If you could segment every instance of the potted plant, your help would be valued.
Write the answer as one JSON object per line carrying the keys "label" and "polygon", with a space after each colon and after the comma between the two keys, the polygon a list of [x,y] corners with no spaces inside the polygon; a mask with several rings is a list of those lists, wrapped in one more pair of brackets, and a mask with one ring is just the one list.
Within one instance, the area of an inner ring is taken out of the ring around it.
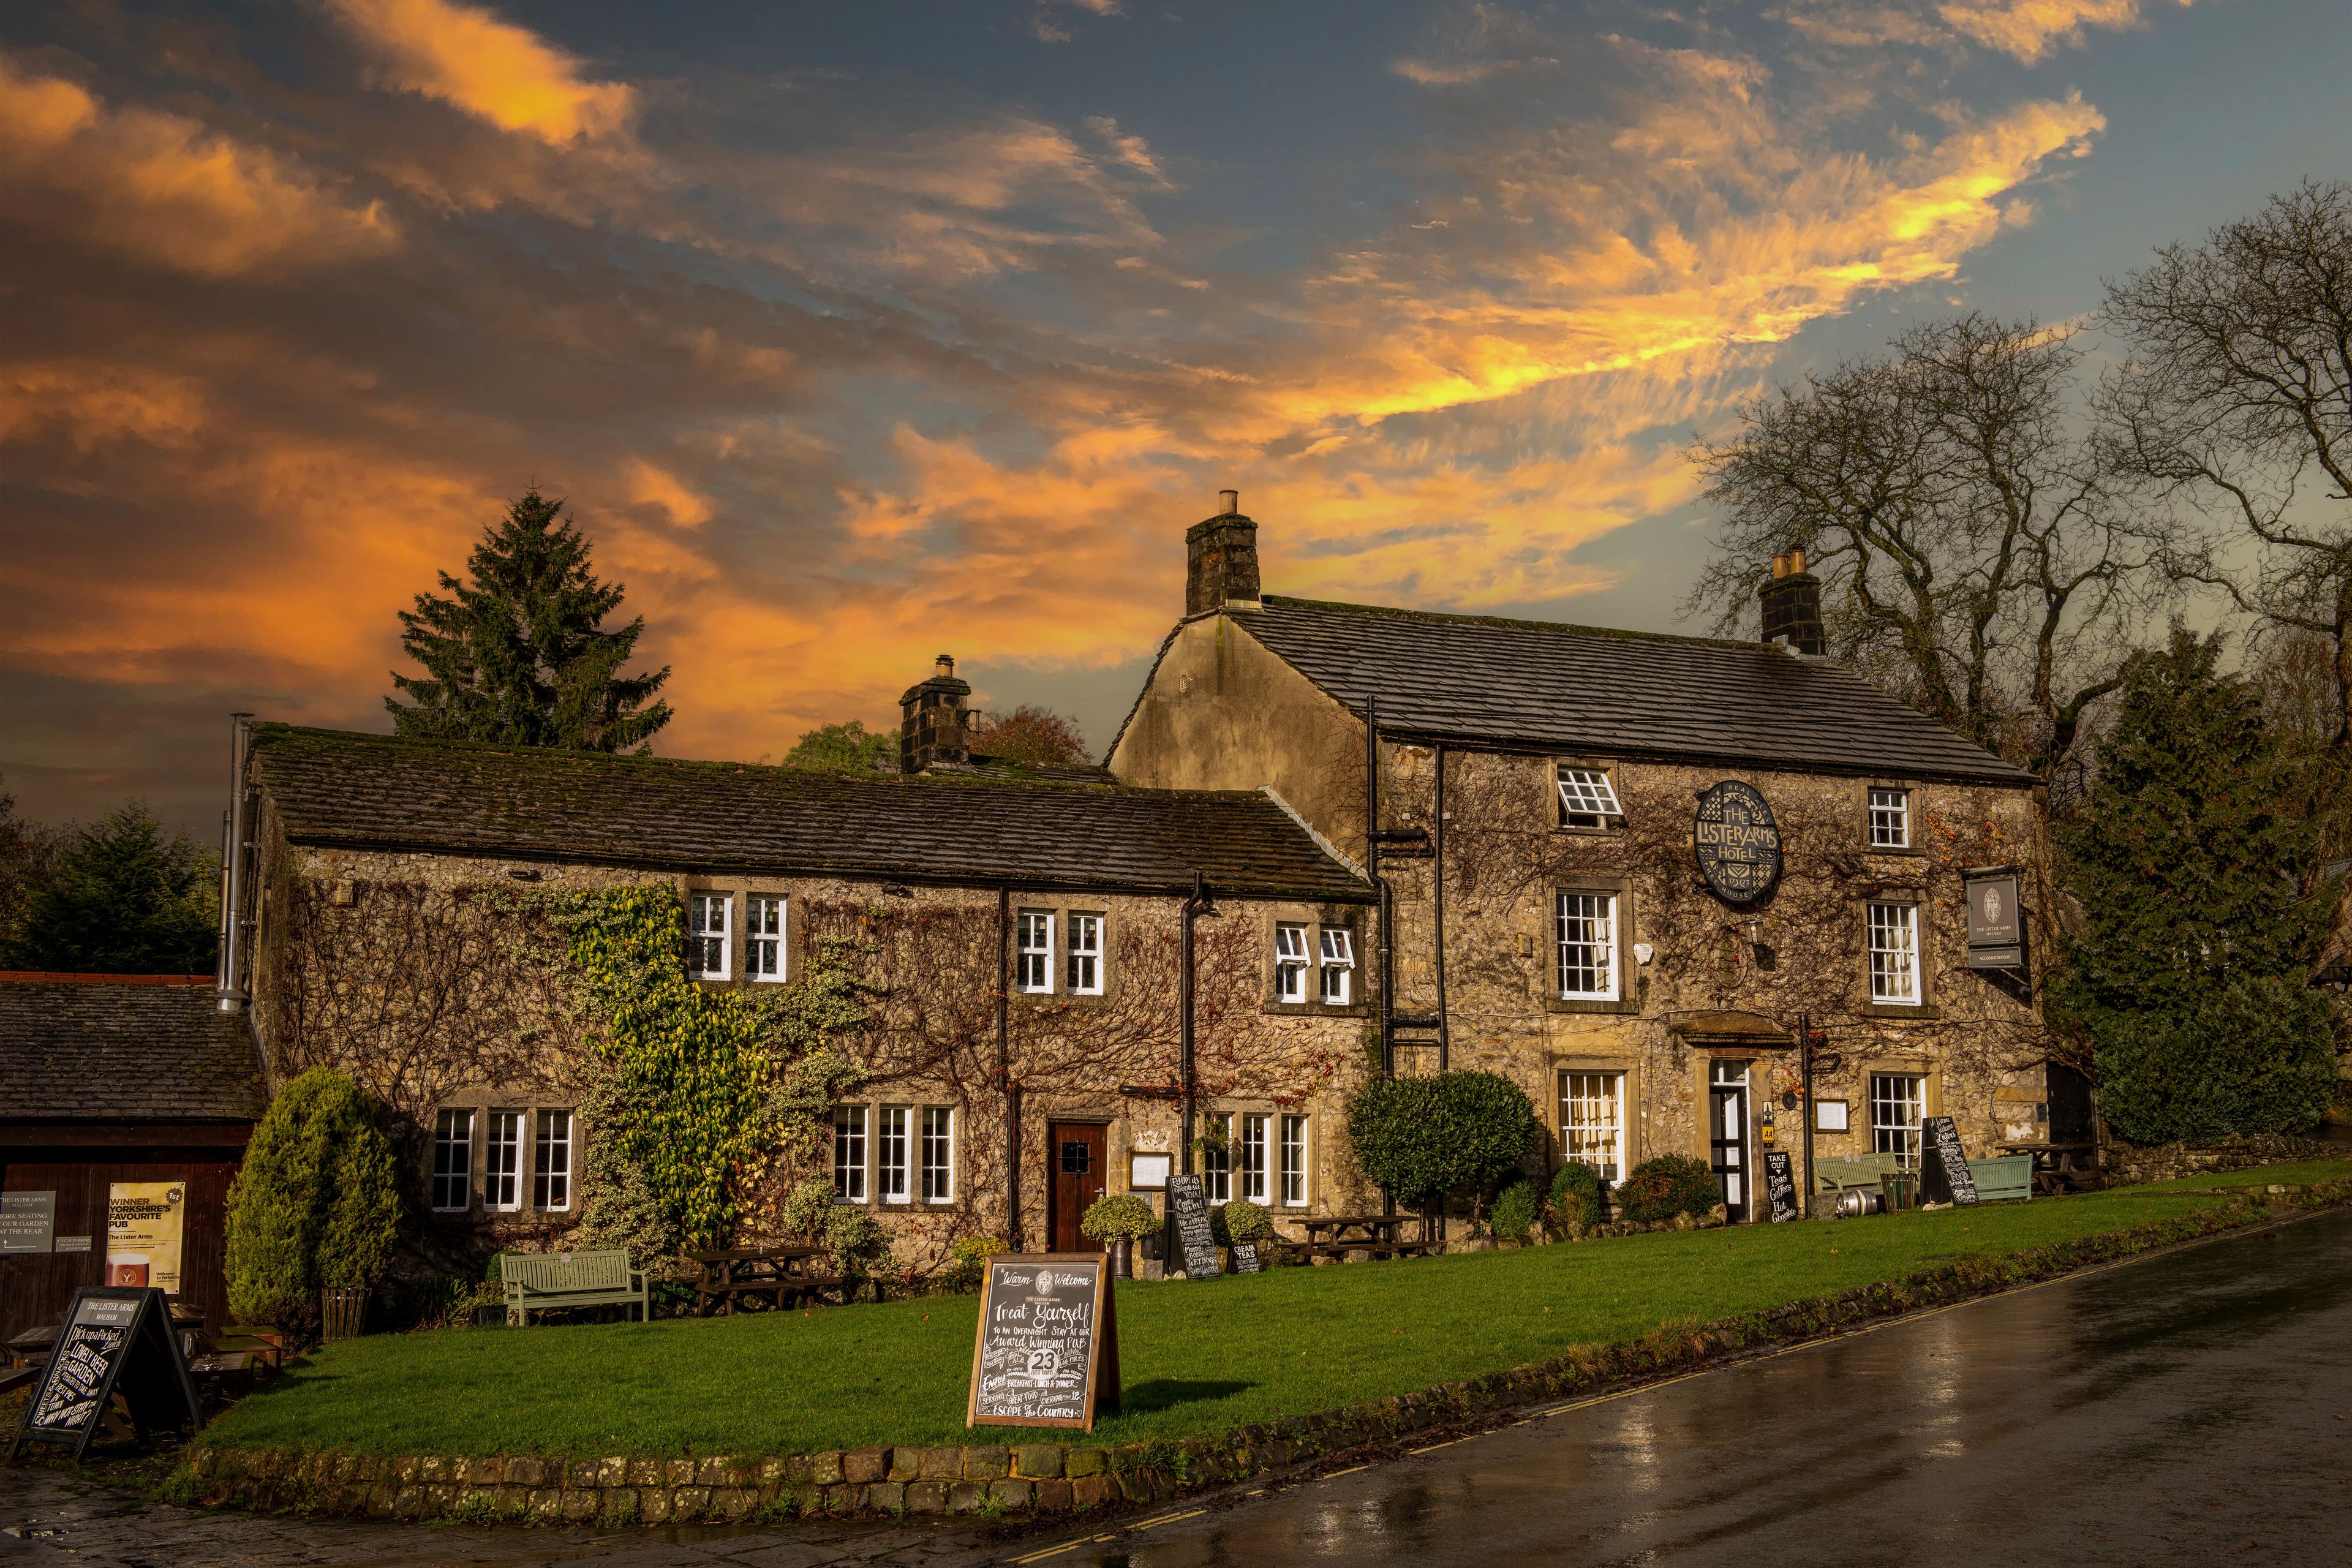
{"label": "potted plant", "polygon": [[1088,1237],[1104,1242],[1108,1249],[1114,1279],[1132,1279],[1133,1243],[1159,1229],[1160,1221],[1147,1200],[1130,1194],[1108,1194],[1092,1204],[1081,1217],[1080,1229]]}

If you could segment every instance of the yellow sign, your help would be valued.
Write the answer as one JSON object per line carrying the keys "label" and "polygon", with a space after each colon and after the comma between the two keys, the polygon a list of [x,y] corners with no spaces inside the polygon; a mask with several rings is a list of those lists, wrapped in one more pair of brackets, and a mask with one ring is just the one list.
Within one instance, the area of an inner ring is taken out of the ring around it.
{"label": "yellow sign", "polygon": [[173,1296],[181,1292],[183,1239],[186,1184],[175,1182],[110,1184],[108,1208],[106,1283],[110,1286],[156,1287]]}

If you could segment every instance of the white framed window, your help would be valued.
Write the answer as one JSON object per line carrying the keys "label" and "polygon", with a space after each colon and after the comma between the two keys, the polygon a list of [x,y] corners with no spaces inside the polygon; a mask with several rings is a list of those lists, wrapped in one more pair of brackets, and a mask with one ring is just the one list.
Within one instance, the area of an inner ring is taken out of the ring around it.
{"label": "white framed window", "polygon": [[1570,827],[1599,828],[1622,826],[1623,815],[1607,771],[1563,766],[1557,771],[1557,783],[1560,799],[1561,825]]}
{"label": "white framed window", "polygon": [[1563,892],[1558,895],[1557,921],[1558,977],[1559,994],[1565,1000],[1617,1000],[1620,994],[1616,954],[1617,896],[1608,892]]}
{"label": "white framed window", "polygon": [[1909,791],[1902,789],[1872,787],[1868,791],[1869,843],[1873,849],[1908,849],[1911,846],[1909,814]]}
{"label": "white framed window", "polygon": [[691,977],[706,980],[728,980],[730,976],[731,942],[730,938],[731,895],[697,892],[689,898],[688,966]]}
{"label": "white framed window", "polygon": [[1280,1002],[1303,1004],[1307,999],[1307,977],[1308,963],[1305,924],[1286,922],[1276,925],[1276,999]]}
{"label": "white framed window", "polygon": [[1051,912],[1024,910],[1017,914],[1016,990],[1029,994],[1049,994],[1053,991],[1054,916]]}
{"label": "white framed window", "polygon": [[469,1108],[439,1110],[435,1128],[432,1184],[432,1207],[438,1212],[461,1212],[469,1207],[471,1199],[472,1152],[475,1111]]}
{"label": "white framed window", "polygon": [[1280,1167],[1280,1202],[1285,1207],[1304,1207],[1307,1204],[1307,1116],[1298,1114],[1284,1114],[1281,1119]]}
{"label": "white framed window", "polygon": [[540,1110],[537,1114],[534,1170],[534,1207],[544,1211],[558,1212],[569,1209],[572,1164],[572,1111],[560,1109]]}
{"label": "white framed window", "polygon": [[1352,973],[1355,963],[1350,932],[1343,927],[1322,927],[1320,932],[1319,991],[1322,1003],[1333,1005],[1347,1005],[1352,997]]}
{"label": "white framed window", "polygon": [[1268,1204],[1269,1147],[1270,1118],[1264,1114],[1244,1114],[1240,1119],[1238,1159],[1239,1197],[1263,1205]]}
{"label": "white framed window", "polygon": [[836,1106],[833,1112],[834,1134],[834,1185],[836,1197],[848,1202],[864,1202],[866,1196],[867,1109],[862,1106]]}
{"label": "white framed window", "polygon": [[1874,1152],[1898,1154],[1905,1168],[1915,1168],[1918,1159],[1924,1107],[1924,1076],[1909,1074],[1872,1074],[1870,1078],[1870,1110]]}
{"label": "white framed window", "polygon": [[1625,1166],[1623,1082],[1622,1073],[1562,1070],[1559,1075],[1561,1151],[1563,1159],[1580,1162],[1592,1167],[1605,1183],[1621,1181]]}
{"label": "white framed window", "polygon": [[1104,994],[1102,958],[1103,917],[1097,914],[1072,913],[1067,916],[1066,991],[1071,994],[1099,995]]}
{"label": "white framed window", "polygon": [[484,1207],[496,1212],[512,1212],[521,1208],[520,1179],[523,1111],[493,1110],[488,1113],[485,1146]]}
{"label": "white framed window", "polygon": [[1867,906],[1871,999],[1876,1003],[1898,1005],[1918,1005],[1921,1002],[1918,966],[1918,910],[1915,904],[1871,901]]}
{"label": "white framed window", "polygon": [[906,1204],[908,1198],[908,1107],[886,1105],[877,1110],[875,1166],[877,1200],[886,1204]]}
{"label": "white framed window", "polygon": [[1209,1135],[1203,1141],[1201,1152],[1202,1172],[1205,1200],[1213,1204],[1222,1204],[1232,1200],[1233,1142],[1233,1117],[1225,1115],[1208,1118],[1204,1130]]}
{"label": "white framed window", "polygon": [[945,1107],[924,1107],[921,1113],[920,1152],[921,1198],[926,1203],[944,1203],[953,1201],[953,1109]]}
{"label": "white framed window", "polygon": [[786,900],[781,897],[752,895],[747,900],[746,937],[747,975],[754,982],[779,983],[785,981]]}

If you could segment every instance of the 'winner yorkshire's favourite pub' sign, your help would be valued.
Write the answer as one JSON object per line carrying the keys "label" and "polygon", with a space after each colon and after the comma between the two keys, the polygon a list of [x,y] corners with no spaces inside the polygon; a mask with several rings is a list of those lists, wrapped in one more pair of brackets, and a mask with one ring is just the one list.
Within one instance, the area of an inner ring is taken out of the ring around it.
{"label": "'winner yorkshire's favourite pub' sign", "polygon": [[1778,879],[1781,867],[1781,848],[1776,822],[1768,803],[1757,789],[1740,781],[1723,781],[1701,794],[1695,821],[1694,842],[1700,870],[1711,890],[1729,903],[1749,903],[1763,896]]}

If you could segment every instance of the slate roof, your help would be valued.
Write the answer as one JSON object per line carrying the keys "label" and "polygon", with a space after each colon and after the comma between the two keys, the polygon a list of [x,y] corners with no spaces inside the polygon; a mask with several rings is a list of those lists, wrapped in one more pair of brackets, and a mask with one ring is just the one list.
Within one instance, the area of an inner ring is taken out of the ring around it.
{"label": "slate roof", "polygon": [[836,874],[940,883],[1010,881],[1021,886],[1171,890],[1189,888],[1197,870],[1216,891],[1366,902],[1370,890],[1274,800],[1257,792],[1155,791],[1101,784],[1017,782],[974,773],[926,778],[810,773],[761,765],[628,757],[257,725],[251,741],[256,773],[294,843],[630,866],[685,872]]}
{"label": "slate roof", "polygon": [[1234,622],[1334,698],[1360,713],[1368,698],[1377,698],[1381,729],[1438,739],[1522,742],[1605,756],[1635,755],[1862,773],[1903,774],[2024,786],[2032,777],[1833,663],[1797,658],[1776,645],[1624,632],[1552,623],[1390,609],[1268,595],[1261,611],[1226,609]]}
{"label": "slate roof", "polygon": [[260,1057],[245,1016],[219,1013],[211,984],[157,983],[151,977],[86,976],[70,978],[0,974],[0,1120],[15,1121],[255,1121],[267,1105]]}

